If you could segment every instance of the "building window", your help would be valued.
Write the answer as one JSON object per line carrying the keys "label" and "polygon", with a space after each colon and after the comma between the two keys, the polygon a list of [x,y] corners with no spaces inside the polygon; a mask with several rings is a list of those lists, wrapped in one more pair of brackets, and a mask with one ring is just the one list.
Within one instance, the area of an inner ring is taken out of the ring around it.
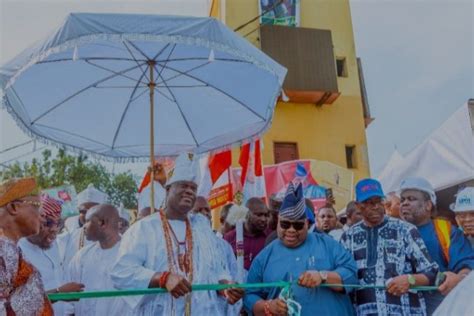
{"label": "building window", "polygon": [[348,77],[347,66],[346,58],[344,57],[337,57],[336,60],[337,76],[340,77]]}
{"label": "building window", "polygon": [[346,160],[347,168],[352,169],[356,168],[356,147],[351,145],[346,145],[345,148],[346,156]]}
{"label": "building window", "polygon": [[299,159],[298,148],[297,143],[289,142],[274,142],[274,158],[275,164],[282,163],[280,162],[295,160]]}

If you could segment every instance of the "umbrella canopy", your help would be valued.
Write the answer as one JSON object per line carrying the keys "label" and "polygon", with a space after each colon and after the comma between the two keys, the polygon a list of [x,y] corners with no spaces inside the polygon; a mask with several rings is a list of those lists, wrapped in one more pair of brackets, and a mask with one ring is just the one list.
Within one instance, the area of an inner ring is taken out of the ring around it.
{"label": "umbrella canopy", "polygon": [[45,40],[26,50],[0,69],[0,86],[3,90],[2,103],[13,116],[21,128],[34,138],[116,161],[127,161],[131,159],[148,159],[153,150],[151,138],[158,156],[170,156],[185,151],[201,153],[231,145],[261,135],[269,126],[286,72],[284,68],[215,19],[190,17],[116,14],[71,14],[59,28]]}

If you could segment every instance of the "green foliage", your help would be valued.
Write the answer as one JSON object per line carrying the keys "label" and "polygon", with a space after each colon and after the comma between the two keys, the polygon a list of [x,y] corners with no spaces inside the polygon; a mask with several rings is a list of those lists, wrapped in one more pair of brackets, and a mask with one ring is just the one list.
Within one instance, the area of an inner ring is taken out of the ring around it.
{"label": "green foliage", "polygon": [[114,174],[110,173],[103,165],[89,161],[87,156],[83,155],[75,156],[69,155],[63,150],[59,150],[54,159],[50,150],[44,150],[42,153],[42,159],[33,159],[30,164],[26,162],[22,164],[17,162],[0,172],[0,178],[3,180],[14,177],[23,177],[30,176],[35,177],[40,188],[43,189],[55,187],[65,184],[71,184],[75,186],[77,192],[81,192],[91,183],[100,190],[108,194],[112,204],[118,205],[122,202],[126,208],[137,208],[136,196],[137,190],[137,182],[133,175],[129,172]]}

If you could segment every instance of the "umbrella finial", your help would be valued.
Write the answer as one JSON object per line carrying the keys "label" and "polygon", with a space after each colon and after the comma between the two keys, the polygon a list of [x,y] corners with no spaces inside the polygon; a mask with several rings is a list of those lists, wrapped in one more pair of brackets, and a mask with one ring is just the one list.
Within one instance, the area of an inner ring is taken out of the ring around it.
{"label": "umbrella finial", "polygon": [[211,62],[215,60],[214,50],[212,49],[211,49],[209,54],[208,61]]}
{"label": "umbrella finial", "polygon": [[77,61],[79,58],[77,45],[76,47],[75,45],[72,58],[73,61]]}

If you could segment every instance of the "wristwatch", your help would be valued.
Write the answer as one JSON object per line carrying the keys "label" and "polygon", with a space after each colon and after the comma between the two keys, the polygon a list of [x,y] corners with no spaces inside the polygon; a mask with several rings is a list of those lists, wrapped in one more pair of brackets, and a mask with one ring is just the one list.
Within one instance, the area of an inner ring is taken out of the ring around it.
{"label": "wristwatch", "polygon": [[326,271],[319,271],[320,277],[321,275],[322,282],[323,284],[327,282],[328,274],[328,272]]}
{"label": "wristwatch", "polygon": [[415,277],[411,274],[406,275],[408,276],[408,282],[410,286],[414,286],[416,285],[416,281]]}

